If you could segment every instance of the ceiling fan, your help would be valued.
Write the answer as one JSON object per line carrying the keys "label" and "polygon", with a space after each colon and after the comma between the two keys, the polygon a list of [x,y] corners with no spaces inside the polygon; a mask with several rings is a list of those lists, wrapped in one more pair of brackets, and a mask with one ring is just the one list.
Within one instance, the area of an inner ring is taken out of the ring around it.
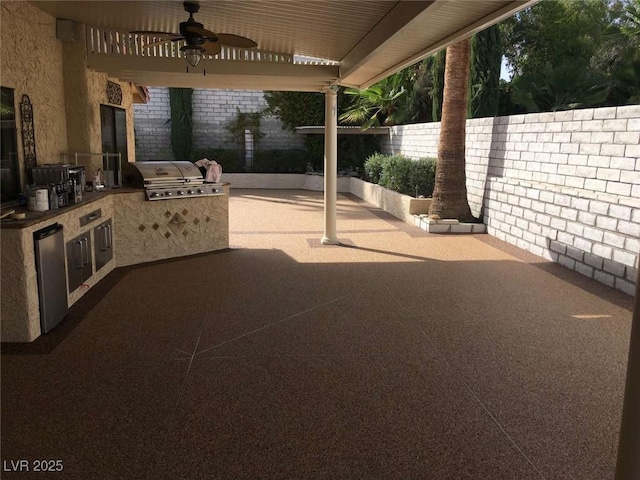
{"label": "ceiling fan", "polygon": [[155,31],[134,31],[129,33],[138,34],[154,35],[158,37],[166,37],[154,42],[144,45],[145,49],[170,42],[185,41],[185,45],[180,48],[186,59],[189,64],[194,68],[199,63],[202,58],[203,54],[214,55],[220,53],[222,45],[239,48],[253,48],[257,46],[256,42],[248,38],[236,35],[223,33],[218,33],[205,29],[201,23],[195,21],[193,14],[199,12],[200,6],[198,2],[186,1],[183,4],[185,11],[189,13],[188,20],[179,24],[179,33],[175,33]]}

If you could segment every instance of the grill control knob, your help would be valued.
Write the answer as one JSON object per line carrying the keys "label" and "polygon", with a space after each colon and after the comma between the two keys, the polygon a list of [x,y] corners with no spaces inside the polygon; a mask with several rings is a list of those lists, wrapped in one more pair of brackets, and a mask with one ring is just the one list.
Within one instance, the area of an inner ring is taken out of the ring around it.
{"label": "grill control knob", "polygon": [[193,191],[191,190],[187,190],[187,194],[191,195],[192,193],[193,195]]}
{"label": "grill control knob", "polygon": [[200,189],[198,189],[197,193],[202,194],[204,193],[204,190]]}
{"label": "grill control knob", "polygon": [[172,192],[168,191],[165,193],[165,196],[172,196]]}
{"label": "grill control knob", "polygon": [[185,192],[181,191],[179,191],[176,193],[180,196],[185,195]]}
{"label": "grill control knob", "polygon": [[154,192],[152,193],[151,194],[151,198],[156,198],[160,195],[159,194],[158,192]]}

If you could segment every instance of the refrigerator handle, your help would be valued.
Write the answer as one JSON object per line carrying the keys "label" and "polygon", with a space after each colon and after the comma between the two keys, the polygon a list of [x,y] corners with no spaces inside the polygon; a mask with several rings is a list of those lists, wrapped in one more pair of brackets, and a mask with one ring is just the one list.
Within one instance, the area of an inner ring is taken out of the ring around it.
{"label": "refrigerator handle", "polygon": [[[84,266],[90,263],[90,258],[88,245],[88,241],[87,237],[82,237],[80,240],[83,246],[82,264],[84,268]],[[86,245],[85,247],[85,243],[86,241]]]}
{"label": "refrigerator handle", "polygon": [[82,269],[84,265],[84,245],[81,239],[74,241],[74,245],[79,245],[79,255],[77,255],[78,251],[78,249],[74,247],[75,259],[80,261],[80,265],[76,264],[76,268],[78,269]]}

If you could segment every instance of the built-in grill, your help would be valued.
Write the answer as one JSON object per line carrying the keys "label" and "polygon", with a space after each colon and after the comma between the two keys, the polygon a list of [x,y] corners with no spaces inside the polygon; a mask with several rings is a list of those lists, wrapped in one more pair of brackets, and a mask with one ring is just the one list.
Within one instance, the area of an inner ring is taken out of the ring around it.
{"label": "built-in grill", "polygon": [[172,198],[181,197],[213,196],[225,194],[221,184],[205,183],[199,168],[189,161],[150,161],[148,162],[133,162],[124,164],[123,173],[125,184],[137,188],[145,188],[147,200],[164,200]]}

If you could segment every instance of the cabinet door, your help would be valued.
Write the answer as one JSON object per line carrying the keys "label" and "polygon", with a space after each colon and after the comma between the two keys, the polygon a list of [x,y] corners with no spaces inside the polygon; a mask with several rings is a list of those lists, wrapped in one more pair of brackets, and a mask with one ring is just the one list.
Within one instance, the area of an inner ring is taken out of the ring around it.
{"label": "cabinet door", "polygon": [[68,289],[69,293],[74,291],[90,278],[93,272],[92,261],[92,251],[89,231],[67,242],[66,247],[67,270],[68,274]]}
{"label": "cabinet door", "polygon": [[113,251],[112,244],[113,240],[112,229],[112,221],[110,219],[97,226],[94,230],[94,245],[95,255],[96,271],[100,270],[105,265],[113,258]]}
{"label": "cabinet door", "polygon": [[85,251],[84,252],[85,258],[84,256],[83,277],[83,282],[87,280],[92,276],[93,272],[92,251],[92,247],[90,231],[86,233],[79,237],[84,244]]}
{"label": "cabinet door", "polygon": [[66,243],[66,251],[68,283],[68,289],[69,293],[74,291],[83,283],[83,271],[85,266],[84,261],[86,255],[84,252],[84,245],[80,237],[77,237]]}

